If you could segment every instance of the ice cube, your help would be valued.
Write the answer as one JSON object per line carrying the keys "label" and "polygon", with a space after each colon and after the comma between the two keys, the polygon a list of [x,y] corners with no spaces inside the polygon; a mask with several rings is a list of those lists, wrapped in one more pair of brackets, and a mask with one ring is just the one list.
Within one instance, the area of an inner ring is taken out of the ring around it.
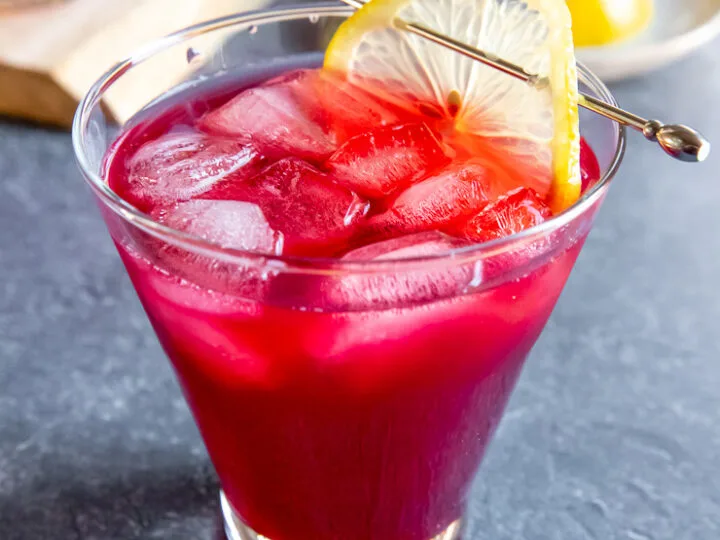
{"label": "ice cube", "polygon": [[212,188],[217,182],[232,175],[238,180],[256,173],[262,160],[252,146],[237,141],[214,137],[199,133],[184,132],[167,134],[155,140],[146,143],[127,161],[119,189],[126,200],[144,211],[148,211],[158,204],[169,204],[201,195]]}
{"label": "ice cube", "polygon": [[352,137],[377,127],[394,124],[400,121],[406,114],[389,104],[381,101],[377,98],[359,87],[349,82],[342,76],[323,70],[312,71],[317,77],[316,84],[308,87],[308,92],[304,97],[305,102],[310,106],[322,106],[327,113],[329,126],[338,143],[343,143]]}
{"label": "ice cube", "polygon": [[307,116],[320,125],[327,131],[334,143],[341,144],[351,137],[377,127],[399,122],[407,113],[383,101],[348,81],[344,76],[324,70],[298,70],[284,74],[267,82],[264,86],[283,86],[291,88],[295,101],[301,105]]}
{"label": "ice cube", "polygon": [[465,246],[469,243],[437,231],[427,231],[404,236],[398,237],[362,246],[349,252],[342,257],[343,260],[357,261],[364,260],[388,260],[417,258],[432,255],[455,248]]}
{"label": "ice cube", "polygon": [[[198,199],[180,203],[169,208],[155,210],[152,215],[160,222],[174,229],[196,236],[222,247],[277,255],[282,245],[282,235],[271,228],[259,207],[247,202]],[[223,257],[201,252],[171,243],[159,241],[144,248],[153,263],[162,268],[169,274],[176,276],[201,287],[221,292],[236,294],[246,298],[258,298],[267,284],[263,273],[262,260],[249,256]]]}
{"label": "ice cube", "polygon": [[552,215],[548,205],[530,188],[518,188],[488,205],[476,215],[460,226],[459,230],[464,236],[473,241],[484,242],[514,234],[543,222]]}
{"label": "ice cube", "polygon": [[342,249],[355,230],[358,222],[367,212],[368,203],[346,188],[334,183],[331,177],[298,158],[285,158],[268,167],[251,179],[239,185],[235,193],[236,197],[259,205],[271,226],[284,235],[283,253],[310,256],[332,256]]}
{"label": "ice cube", "polygon": [[[475,263],[462,263],[449,258],[435,262],[411,263],[388,263],[384,268],[366,272],[349,270],[333,277],[288,275],[274,281],[269,290],[269,301],[288,306],[333,311],[384,309],[434,301],[460,294],[475,278]],[[468,241],[452,237],[436,231],[429,231],[367,245],[347,253],[341,260],[346,261],[385,261],[426,257],[469,245]]]}
{"label": "ice cube", "polygon": [[248,142],[254,142],[262,153],[277,158],[282,158],[290,155],[313,161],[322,160],[334,151],[336,145],[329,130],[326,114],[319,105],[308,106],[305,87],[313,82],[315,75],[303,70],[291,73],[270,81],[264,85],[251,88],[242,92],[223,106],[205,115],[199,122],[200,128],[206,131],[235,137]]}
{"label": "ice cube", "polygon": [[171,209],[160,213],[160,221],[170,227],[197,236],[222,247],[274,254],[282,243],[282,237],[271,228],[260,207],[252,203],[237,201],[196,199],[178,204]]}
{"label": "ice cube", "polygon": [[[380,309],[434,301],[451,297],[461,293],[473,280],[476,272],[474,263],[460,263],[450,258],[433,262],[413,263],[399,263],[384,270],[366,274],[358,273],[331,280],[325,280],[322,287],[322,297],[336,309]],[[435,255],[469,245],[467,241],[451,237],[436,231],[426,231],[365,246],[352,251],[344,256],[343,260],[368,260],[381,261],[420,258]]]}
{"label": "ice cube", "polygon": [[380,127],[351,138],[336,151],[326,163],[326,167],[339,181],[365,197],[372,198],[383,198],[421,180],[450,161],[434,133],[423,123],[409,123],[400,125]]}
{"label": "ice cube", "polygon": [[202,129],[215,133],[221,133],[257,142],[262,152],[276,158],[293,156],[319,163],[336,149],[338,145],[353,136],[375,127],[398,122],[400,117],[397,110],[339,76],[322,70],[297,70],[272,79],[260,86],[246,90],[220,108],[205,115],[200,122]]}
{"label": "ice cube", "polygon": [[487,163],[469,162],[450,166],[431,178],[412,186],[398,196],[388,210],[371,218],[369,222],[369,234],[384,237],[430,230],[445,230],[477,213],[504,190],[505,176],[502,170]]}

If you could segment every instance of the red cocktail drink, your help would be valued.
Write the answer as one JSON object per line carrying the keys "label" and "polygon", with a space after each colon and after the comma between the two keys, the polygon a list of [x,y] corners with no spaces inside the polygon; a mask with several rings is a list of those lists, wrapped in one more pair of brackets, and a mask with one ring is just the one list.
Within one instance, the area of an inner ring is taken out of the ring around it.
{"label": "red cocktail drink", "polygon": [[229,502],[251,538],[253,534],[274,540],[423,540],[453,537],[463,513],[469,487],[525,360],[550,315],[581,248],[603,194],[600,166],[590,147],[583,142],[582,161],[585,194],[582,204],[557,217],[517,165],[492,148],[477,147],[423,107],[402,108],[333,74],[310,68],[277,73],[259,80],[201,84],[158,101],[125,124],[97,167],[97,191],[109,229],[149,318],[175,368]]}
{"label": "red cocktail drink", "polygon": [[[150,241],[141,254],[118,243],[121,256],[166,351],[175,366],[229,500],[250,527],[271,539],[428,540],[461,516],[470,481],[500,416],[525,358],[545,324],[573,264],[582,241],[558,251],[547,238],[544,246],[532,241],[500,259],[363,275],[287,276],[279,269],[261,276],[251,268],[224,267],[212,259]],[[495,156],[471,155],[433,127],[432,119],[401,113],[319,70],[299,70],[250,88],[194,97],[140,122],[123,136],[108,155],[108,183],[121,197],[168,225],[229,247],[305,257],[334,257],[342,261],[382,261],[432,255],[517,232],[547,219],[551,213],[537,194],[514,184],[512,165]],[[591,150],[585,146],[586,175],[598,180],[599,170]],[[528,271],[525,267],[533,249],[555,254]],[[484,282],[516,270],[517,278],[482,291]]]}

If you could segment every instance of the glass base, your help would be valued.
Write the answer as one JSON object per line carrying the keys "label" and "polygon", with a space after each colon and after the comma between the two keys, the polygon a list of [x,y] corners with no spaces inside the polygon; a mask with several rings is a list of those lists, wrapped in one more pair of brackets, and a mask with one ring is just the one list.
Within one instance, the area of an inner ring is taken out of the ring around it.
{"label": "glass base", "polygon": [[[236,515],[227,499],[221,490],[220,495],[221,510],[224,522],[225,533],[228,540],[272,540],[256,533],[244,524]],[[462,533],[462,520],[456,520],[443,532],[428,540],[460,540]]]}

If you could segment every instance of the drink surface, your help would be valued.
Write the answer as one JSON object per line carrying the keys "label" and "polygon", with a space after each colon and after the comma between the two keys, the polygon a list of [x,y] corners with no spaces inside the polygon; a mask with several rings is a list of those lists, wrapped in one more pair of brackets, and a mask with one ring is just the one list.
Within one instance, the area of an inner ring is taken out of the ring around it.
{"label": "drink surface", "polygon": [[[244,521],[257,532],[273,540],[428,540],[461,516],[468,488],[524,361],[551,312],[587,233],[529,266],[537,246],[528,246],[488,261],[408,269],[392,268],[375,274],[307,275],[214,260],[142,235],[111,228],[118,249],[147,312],[177,372],[227,496]],[[107,157],[106,172],[110,187],[126,200],[166,225],[230,248],[283,255],[373,261],[427,256],[512,234],[551,217],[548,206],[496,149],[481,148],[450,132],[438,117],[418,103],[417,115],[387,104],[335,77],[313,69],[289,71],[260,84],[236,83],[156,105],[117,140]],[[582,154],[584,183],[597,181],[600,167],[586,144]]]}
{"label": "drink surface", "polygon": [[[480,139],[454,131],[434,109],[421,103],[411,112],[387,103],[333,75],[318,69],[293,70],[242,91],[230,89],[176,106],[159,118],[130,130],[117,146],[109,169],[110,186],[127,201],[166,224],[228,247],[286,255],[361,258],[351,251],[364,245],[435,230],[437,239],[459,246],[504,237],[550,218],[550,208],[533,189],[533,172],[520,168],[496,147],[484,146]],[[590,177],[600,176],[591,150],[584,145],[584,173]]]}

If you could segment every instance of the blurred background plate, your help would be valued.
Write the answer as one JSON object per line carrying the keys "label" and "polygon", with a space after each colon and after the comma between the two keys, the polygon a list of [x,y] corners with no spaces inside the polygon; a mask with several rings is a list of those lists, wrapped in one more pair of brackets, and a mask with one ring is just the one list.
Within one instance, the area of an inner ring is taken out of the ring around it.
{"label": "blurred background plate", "polygon": [[720,0],[656,0],[654,19],[649,28],[636,37],[618,44],[596,47],[577,48],[577,58],[605,81],[610,82],[643,75],[649,72],[666,66],[681,59],[698,48],[707,44],[720,33]]}

